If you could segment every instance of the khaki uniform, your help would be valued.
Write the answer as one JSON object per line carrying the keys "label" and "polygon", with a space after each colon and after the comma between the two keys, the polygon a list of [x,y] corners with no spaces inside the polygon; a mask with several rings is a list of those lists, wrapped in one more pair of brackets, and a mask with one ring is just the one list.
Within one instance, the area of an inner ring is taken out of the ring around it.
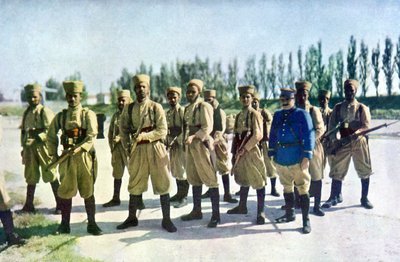
{"label": "khaki uniform", "polygon": [[[263,120],[261,114],[252,108],[244,108],[236,117],[234,132],[237,137],[241,135],[241,140],[244,139],[244,134],[251,131],[251,136],[244,145],[246,152],[241,156],[233,170],[236,183],[245,187],[251,186],[257,190],[265,187],[266,183],[266,168],[259,148],[257,145],[263,136],[262,129]],[[239,149],[241,142],[236,145],[236,150]]]}
{"label": "khaki uniform", "polygon": [[216,171],[223,175],[229,173],[230,170],[228,164],[228,146],[226,137],[224,135],[226,128],[226,114],[219,106],[219,102],[216,100],[214,100],[212,105],[214,110],[218,110],[217,114],[219,114],[219,118],[213,117],[214,122],[213,124],[215,128],[217,125],[219,130],[214,130],[211,134],[214,140],[219,142],[215,145],[214,149],[216,156],[216,161],[215,165]]}
{"label": "khaki uniform", "polygon": [[111,151],[112,156],[111,160],[111,164],[113,169],[113,173],[112,174],[115,179],[122,179],[124,172],[125,167],[127,166],[128,160],[127,154],[125,148],[123,147],[119,133],[120,120],[121,112],[118,111],[114,113],[111,119],[108,135],[108,140]]}
{"label": "khaki uniform", "polygon": [[311,177],[308,170],[303,170],[299,164],[287,166],[276,164],[276,167],[279,174],[280,181],[284,189],[284,193],[289,193],[293,192],[293,181],[298,190],[300,195],[308,194],[310,186]]}
{"label": "khaki uniform", "polygon": [[268,156],[269,144],[268,139],[269,141],[269,136],[271,127],[272,119],[272,114],[266,109],[261,109],[257,110],[259,111],[263,119],[263,137],[261,141],[260,140],[261,145],[261,149],[264,160],[264,161],[266,168],[266,175],[270,178],[275,178],[278,176],[276,168],[270,157]]}
{"label": "khaki uniform", "polygon": [[[319,108],[323,118],[324,124],[326,131],[328,130],[329,120],[333,110],[330,108],[328,107],[324,109],[323,108]],[[323,169],[325,169],[327,161],[331,166],[331,156],[325,153],[327,149],[326,150],[326,145],[327,144],[323,143],[324,153],[323,165]]]}
{"label": "khaki uniform", "polygon": [[[77,141],[72,144],[80,144],[82,149],[81,151],[68,157],[64,162],[60,163],[59,167],[60,179],[61,184],[58,190],[58,197],[65,199],[70,199],[76,195],[78,190],[82,198],[88,198],[92,196],[94,191],[94,184],[97,172],[97,160],[94,153],[94,143],[97,133],[97,119],[94,112],[80,105],[74,108],[69,107],[56,115],[50,126],[48,134],[48,142],[49,154],[52,156],[57,156],[58,140],[57,134],[60,129],[64,133],[74,129],[85,130],[86,135],[82,135],[77,140],[83,139],[81,142]],[[61,141],[64,147],[64,150],[73,145],[69,143],[76,139],[63,137],[70,142]]]}
{"label": "khaki uniform", "polygon": [[[358,174],[361,179],[367,179],[372,173],[370,155],[367,138],[364,136],[360,136],[355,140],[354,140],[349,144],[342,147],[337,151],[335,155],[332,155],[331,164],[330,177],[336,180],[343,181],[347,173],[352,158],[353,160],[354,166]],[[370,125],[371,117],[369,108],[356,100],[351,103],[345,101],[336,105],[333,110],[329,123],[329,130],[333,129],[337,124],[339,122],[347,118],[347,120],[345,124],[349,130],[357,130],[362,131],[368,129]],[[335,134],[334,133],[330,139],[334,139]]]}
{"label": "khaki uniform", "polygon": [[306,105],[305,110],[310,113],[312,119],[313,125],[315,132],[315,146],[313,152],[313,156],[310,161],[310,165],[309,170],[311,176],[311,180],[314,181],[322,180],[324,171],[324,150],[320,139],[324,135],[325,131],[324,121],[323,120],[322,115],[318,108],[313,106],[307,101]]}
{"label": "khaki uniform", "polygon": [[49,109],[40,104],[33,108],[29,106],[24,113],[21,125],[21,145],[23,149],[22,154],[23,162],[25,166],[24,174],[26,183],[29,185],[34,185],[38,183],[40,178],[40,168],[42,172],[42,178],[45,183],[55,181],[57,178],[55,169],[51,170],[45,169],[51,160],[49,156],[46,144],[47,136],[47,131],[51,122],[54,117],[54,113]]}
{"label": "khaki uniform", "polygon": [[[178,103],[174,109],[169,109],[166,114],[168,129],[167,142],[167,146],[171,146],[169,149],[170,165],[172,176],[178,180],[186,180],[185,166],[185,162],[184,141],[183,126],[184,108],[180,105]],[[169,144],[175,139],[172,145]]]}
{"label": "khaki uniform", "polygon": [[147,98],[142,103],[136,102],[129,105],[125,106],[121,116],[120,125],[120,135],[125,148],[129,148],[131,141],[130,135],[136,136],[140,134],[143,136],[143,140],[137,143],[132,144],[129,158],[128,169],[130,177],[129,181],[128,190],[131,195],[140,195],[148,190],[148,180],[150,175],[154,194],[164,195],[170,192],[171,179],[169,175],[168,164],[168,157],[165,145],[161,142],[167,136],[167,124],[165,114],[161,105]]}
{"label": "khaki uniform", "polygon": [[205,102],[199,97],[195,102],[186,106],[184,117],[185,124],[189,135],[195,135],[195,137],[190,145],[187,145],[186,150],[186,169],[188,181],[192,186],[200,186],[203,184],[210,188],[218,188],[218,183],[216,174],[210,158],[209,142],[209,136],[213,128],[213,110],[211,105]]}

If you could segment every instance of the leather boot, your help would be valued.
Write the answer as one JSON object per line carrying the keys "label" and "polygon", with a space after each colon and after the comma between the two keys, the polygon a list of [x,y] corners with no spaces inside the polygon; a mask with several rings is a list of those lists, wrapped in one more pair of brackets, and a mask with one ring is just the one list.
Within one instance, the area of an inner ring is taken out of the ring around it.
{"label": "leather boot", "polygon": [[137,207],[141,197],[140,195],[134,195],[130,194],[129,205],[129,211],[128,218],[121,224],[116,227],[118,229],[125,229],[130,227],[134,227],[138,226],[138,220],[136,216]]}
{"label": "leather boot", "polygon": [[56,232],[56,234],[69,234],[70,232],[70,217],[72,206],[72,199],[65,199],[59,198],[60,207],[61,211],[61,223],[58,228]]}
{"label": "leather boot", "polygon": [[21,245],[25,243],[25,240],[24,240],[17,235],[19,234],[14,233],[14,226],[13,221],[12,214],[10,210],[5,210],[7,211],[0,211],[0,219],[3,225],[4,230],[6,237],[6,241],[8,246],[17,245]]}
{"label": "leather boot", "polygon": [[299,191],[298,191],[297,187],[294,187],[294,197],[295,195],[294,204],[295,209],[299,209],[301,208],[300,199]]}
{"label": "leather boot", "polygon": [[277,192],[276,187],[276,182],[277,178],[275,176],[274,178],[270,178],[271,184],[271,195],[276,197],[280,197],[280,194]]}
{"label": "leather boot", "polygon": [[120,199],[120,190],[122,182],[122,179],[114,179],[114,190],[112,199],[108,202],[104,204],[103,203],[103,207],[108,207],[119,206],[121,202]]}
{"label": "leather boot", "polygon": [[265,201],[265,187],[262,188],[257,190],[257,218],[256,222],[258,225],[262,225],[265,224],[265,215],[264,211]]}
{"label": "leather boot", "polygon": [[201,202],[201,200],[202,186],[192,186],[193,202],[193,207],[192,211],[188,214],[181,216],[181,220],[184,221],[198,220],[202,219]]}
{"label": "leather boot", "polygon": [[290,222],[295,220],[294,203],[294,193],[292,192],[290,193],[284,193],[285,205],[286,206],[285,213],[284,215],[280,217],[275,220],[278,223],[285,223]]}
{"label": "leather boot", "polygon": [[169,194],[165,194],[160,196],[160,200],[163,218],[162,221],[162,227],[167,231],[172,233],[177,231],[177,229],[173,223],[170,218],[170,199]]}
{"label": "leather boot", "polygon": [[188,184],[187,180],[177,180],[178,190],[178,194],[177,192],[178,198],[175,204],[174,203],[174,208],[179,208],[187,205],[188,203],[187,198],[189,186],[189,182]]}
{"label": "leather boot", "polygon": [[240,196],[239,205],[227,211],[227,214],[246,214],[248,213],[247,206],[247,201],[249,189],[249,187],[242,187],[244,186],[240,187]]}
{"label": "leather boot", "polygon": [[95,204],[95,199],[93,195],[91,197],[84,199],[86,212],[87,212],[88,223],[87,228],[87,232],[93,235],[102,235],[102,231],[98,226],[95,221],[95,213],[96,209]]}
{"label": "leather boot", "polygon": [[223,176],[222,174],[222,179],[224,191],[224,194],[223,201],[229,203],[238,203],[238,200],[233,198],[230,192],[230,187],[229,174],[224,174]]}
{"label": "leather boot", "polygon": [[364,208],[368,209],[372,209],[373,207],[372,203],[368,200],[367,196],[368,196],[369,189],[369,185],[370,179],[368,178],[366,179],[361,179],[362,189],[361,204]]}
{"label": "leather boot", "polygon": [[209,223],[208,223],[207,227],[212,228],[218,227],[217,226],[217,224],[220,223],[220,219],[219,202],[219,189],[217,188],[210,188],[209,190],[210,194],[210,198],[212,206],[212,216]]}
{"label": "leather boot", "polygon": [[18,213],[35,213],[36,211],[33,204],[35,191],[36,187],[36,183],[35,185],[27,185],[26,201],[23,207]]}
{"label": "leather boot", "polygon": [[314,194],[314,204],[313,213],[318,216],[324,216],[325,214],[321,209],[320,203],[321,203],[322,180],[317,180],[319,181],[311,181],[311,184],[313,188]]}
{"label": "leather boot", "polygon": [[59,186],[59,182],[56,178],[56,180],[50,183],[52,190],[54,196],[56,201],[56,206],[54,214],[61,214],[61,211],[58,194],[58,192],[57,194]]}
{"label": "leather boot", "polygon": [[310,223],[309,214],[310,198],[309,198],[308,194],[303,194],[305,195],[300,195],[300,199],[302,215],[303,225],[302,232],[305,234],[307,234],[311,232],[311,227]]}
{"label": "leather boot", "polygon": [[337,204],[338,204],[343,202],[342,189],[342,181],[338,180],[337,183],[337,195],[336,200]]}
{"label": "leather boot", "polygon": [[330,208],[337,205],[337,198],[340,191],[339,191],[341,187],[341,181],[333,179],[332,180],[331,187],[331,191],[330,196],[326,202],[322,205],[322,208]]}
{"label": "leather boot", "polygon": [[142,210],[145,209],[145,205],[143,199],[143,194],[140,194],[138,199],[136,200],[138,201],[137,204],[137,208],[138,210]]}

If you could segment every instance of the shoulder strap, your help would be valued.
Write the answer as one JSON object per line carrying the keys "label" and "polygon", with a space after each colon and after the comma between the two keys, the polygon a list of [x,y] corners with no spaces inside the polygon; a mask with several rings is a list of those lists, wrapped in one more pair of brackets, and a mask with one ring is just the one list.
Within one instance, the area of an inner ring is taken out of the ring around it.
{"label": "shoulder strap", "polygon": [[131,129],[133,124],[132,121],[132,115],[133,107],[135,102],[133,102],[129,104],[128,107],[128,125],[129,129]]}

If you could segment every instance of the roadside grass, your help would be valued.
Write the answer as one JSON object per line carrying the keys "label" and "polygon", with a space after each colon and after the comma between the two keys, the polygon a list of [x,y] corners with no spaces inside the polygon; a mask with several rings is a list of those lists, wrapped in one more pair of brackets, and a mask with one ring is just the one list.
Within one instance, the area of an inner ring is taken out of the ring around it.
{"label": "roadside grass", "polygon": [[[56,222],[48,219],[42,214],[23,214],[14,217],[15,231],[17,233],[26,240],[26,244],[22,246],[6,248],[4,244],[0,247],[0,261],[50,261],[98,261],[89,258],[83,257],[78,254],[76,246],[77,236],[69,235],[54,235],[58,225]],[[3,229],[0,234],[0,240],[3,244],[5,237]]]}

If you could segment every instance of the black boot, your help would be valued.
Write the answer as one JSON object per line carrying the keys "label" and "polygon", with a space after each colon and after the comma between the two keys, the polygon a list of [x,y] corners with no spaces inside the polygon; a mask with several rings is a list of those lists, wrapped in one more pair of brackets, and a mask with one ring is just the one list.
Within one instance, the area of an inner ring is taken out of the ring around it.
{"label": "black boot", "polygon": [[22,209],[18,212],[16,213],[35,213],[36,211],[33,204],[36,185],[30,185],[28,184],[27,186],[26,201]]}
{"label": "black boot", "polygon": [[209,188],[205,193],[201,195],[201,199],[206,199],[210,197]]}
{"label": "black boot", "polygon": [[65,199],[59,198],[60,207],[61,211],[61,223],[58,228],[56,232],[56,234],[69,234],[70,232],[70,217],[72,206],[72,199]]}
{"label": "black boot", "polygon": [[239,205],[227,211],[227,214],[246,214],[248,213],[247,206],[247,201],[249,189],[249,187],[242,187],[244,186],[240,187],[240,196]]}
{"label": "black boot", "polygon": [[277,178],[275,176],[274,178],[270,178],[271,184],[271,195],[276,197],[280,197],[280,194],[277,192],[276,187],[276,182]]}
{"label": "black boot", "polygon": [[[294,187],[294,207],[295,209],[299,209],[301,208],[300,204],[299,193],[297,187]],[[287,208],[286,204],[282,206],[281,207],[282,210],[286,210]]]}
{"label": "black boot", "polygon": [[173,223],[170,218],[170,199],[169,194],[165,194],[160,196],[160,200],[163,217],[162,222],[162,227],[167,231],[172,233],[177,231],[177,229]]}
{"label": "black boot", "polygon": [[17,245],[21,245],[25,243],[25,240],[24,240],[17,235],[19,234],[14,233],[14,226],[13,221],[12,214],[10,210],[5,210],[7,211],[0,211],[0,219],[3,225],[4,230],[6,237],[7,244],[8,246]]}
{"label": "black boot", "polygon": [[262,225],[265,224],[265,215],[264,211],[265,201],[265,187],[262,188],[257,190],[257,218],[256,222],[258,225]]}
{"label": "black boot", "polygon": [[180,190],[181,190],[180,182],[181,180],[176,179],[177,191],[177,192],[174,196],[170,197],[170,202],[174,202],[179,200],[180,198],[180,194],[181,194]]}
{"label": "black boot", "polygon": [[310,199],[307,193],[303,195],[300,195],[301,210],[302,212],[303,225],[302,232],[305,234],[307,234],[311,232],[311,227],[309,217],[309,213]]}
{"label": "black boot", "polygon": [[212,228],[218,227],[217,226],[217,224],[220,223],[220,219],[219,202],[219,189],[217,188],[210,188],[209,190],[210,194],[210,198],[212,206],[212,216],[209,223],[208,223],[207,227]]}
{"label": "black boot", "polygon": [[362,189],[362,196],[360,201],[362,206],[367,209],[372,209],[373,207],[372,203],[368,200],[367,196],[368,196],[369,189],[369,185],[370,179],[368,178],[366,179],[361,179]]}
{"label": "black boot", "polygon": [[198,220],[202,219],[201,202],[201,200],[202,186],[192,186],[193,202],[193,207],[192,211],[188,214],[181,216],[181,220],[184,221]]}
{"label": "black boot", "polygon": [[324,216],[325,214],[321,209],[320,203],[321,203],[322,180],[317,180],[319,181],[311,181],[311,185],[313,189],[314,197],[314,204],[313,213],[318,216]]}
{"label": "black boot", "polygon": [[341,181],[333,179],[332,180],[331,187],[331,191],[330,196],[326,202],[322,205],[322,208],[330,208],[337,205],[337,198],[340,191],[339,191],[341,187]]}
{"label": "black boot", "polygon": [[108,202],[104,204],[103,203],[103,207],[108,207],[119,206],[121,202],[120,199],[120,190],[122,182],[122,179],[114,179],[114,191],[112,199]]}
{"label": "black boot", "polygon": [[50,183],[52,190],[54,196],[56,201],[56,206],[54,214],[61,214],[61,209],[59,201],[60,202],[58,195],[59,182],[56,178],[56,180]]}
{"label": "black boot", "polygon": [[179,208],[187,205],[188,203],[187,198],[189,186],[189,182],[188,184],[187,180],[177,180],[178,190],[178,194],[177,192],[178,198],[175,204],[174,203],[174,208]]}
{"label": "black boot", "polygon": [[238,203],[238,200],[233,198],[231,195],[230,191],[230,187],[229,174],[226,174],[222,175],[222,178],[224,190],[224,194],[223,201],[229,203]]}
{"label": "black boot", "polygon": [[290,222],[295,220],[294,203],[294,194],[293,192],[291,193],[286,193],[282,194],[284,195],[286,209],[285,210],[285,215],[284,215],[280,217],[275,220],[278,223],[285,223]]}
{"label": "black boot", "polygon": [[342,189],[342,181],[338,180],[337,184],[338,188],[336,200],[337,204],[341,203],[343,202]]}
{"label": "black boot", "polygon": [[87,213],[88,223],[87,228],[87,232],[93,235],[102,235],[102,231],[98,226],[95,221],[95,213],[96,209],[95,204],[95,199],[93,194],[91,197],[84,199],[85,207]]}
{"label": "black boot", "polygon": [[136,200],[138,201],[137,204],[137,208],[138,210],[142,210],[145,209],[145,205],[143,199],[143,194],[140,194],[138,199]]}
{"label": "black boot", "polygon": [[134,227],[138,226],[138,220],[136,216],[137,207],[141,197],[140,195],[134,195],[130,194],[129,205],[129,211],[128,218],[121,224],[116,227],[118,229],[125,229],[130,227]]}

